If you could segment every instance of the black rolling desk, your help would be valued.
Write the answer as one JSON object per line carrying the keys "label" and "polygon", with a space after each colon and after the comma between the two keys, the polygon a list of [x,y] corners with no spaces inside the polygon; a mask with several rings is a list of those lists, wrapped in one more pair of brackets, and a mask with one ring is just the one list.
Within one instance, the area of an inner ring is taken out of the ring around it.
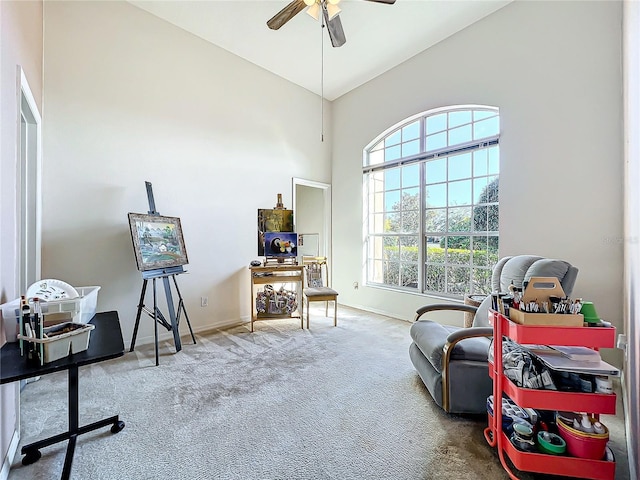
{"label": "black rolling desk", "polygon": [[79,367],[118,357],[124,355],[124,347],[118,315],[116,311],[97,313],[90,322],[96,326],[91,332],[89,346],[87,350],[53,362],[48,363],[41,367],[28,366],[25,358],[20,355],[19,343],[7,343],[0,350],[0,384],[8,383],[51,373],[68,370],[68,379],[69,427],[68,431],[22,447],[21,452],[24,456],[22,461],[23,465],[28,465],[37,461],[41,456],[40,449],[65,440],[69,440],[61,479],[65,480],[69,478],[72,464],[77,436],[111,424],[111,432],[116,433],[122,430],[125,425],[117,415],[83,426],[79,426],[78,389],[78,371]]}

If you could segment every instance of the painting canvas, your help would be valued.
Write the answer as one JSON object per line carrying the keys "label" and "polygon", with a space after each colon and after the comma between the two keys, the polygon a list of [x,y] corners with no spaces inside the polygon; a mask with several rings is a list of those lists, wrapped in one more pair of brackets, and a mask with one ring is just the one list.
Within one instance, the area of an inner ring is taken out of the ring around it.
{"label": "painting canvas", "polygon": [[128,216],[138,271],[145,271],[187,265],[188,259],[179,218],[145,214],[129,213]]}
{"label": "painting canvas", "polygon": [[287,233],[281,232],[265,232],[265,256],[270,257],[297,257],[297,247],[298,239],[296,233],[288,232]]}
{"label": "painting canvas", "polygon": [[270,232],[291,232],[294,230],[293,219],[293,210],[281,209],[258,209],[258,256],[265,256],[265,233]]}

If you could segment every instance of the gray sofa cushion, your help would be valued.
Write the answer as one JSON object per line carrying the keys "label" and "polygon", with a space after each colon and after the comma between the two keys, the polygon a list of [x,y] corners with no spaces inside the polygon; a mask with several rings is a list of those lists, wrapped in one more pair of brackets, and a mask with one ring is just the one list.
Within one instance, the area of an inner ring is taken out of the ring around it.
{"label": "gray sofa cushion", "polygon": [[[429,361],[436,371],[442,372],[442,364],[443,348],[450,333],[460,330],[459,327],[443,325],[432,321],[418,321],[411,326],[410,333],[411,337],[416,345]],[[486,338],[471,338],[460,341],[456,344],[451,354],[451,360],[467,360],[472,361],[487,362],[488,352],[490,341]]]}

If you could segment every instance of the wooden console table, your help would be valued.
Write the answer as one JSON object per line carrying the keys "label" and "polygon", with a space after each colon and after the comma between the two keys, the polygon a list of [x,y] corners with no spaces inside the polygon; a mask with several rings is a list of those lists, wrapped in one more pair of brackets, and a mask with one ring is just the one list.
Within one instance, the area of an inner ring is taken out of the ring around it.
{"label": "wooden console table", "polygon": [[[304,266],[300,265],[284,264],[280,265],[256,266],[249,267],[250,271],[251,288],[250,292],[251,298],[251,320],[250,331],[254,332],[254,322],[260,320],[284,318],[300,318],[301,324],[301,328],[303,328],[303,301],[301,297],[303,285]],[[281,314],[265,313],[258,313],[256,307],[256,286],[270,284],[286,284],[295,284],[295,290],[297,297],[298,308],[295,312]]]}

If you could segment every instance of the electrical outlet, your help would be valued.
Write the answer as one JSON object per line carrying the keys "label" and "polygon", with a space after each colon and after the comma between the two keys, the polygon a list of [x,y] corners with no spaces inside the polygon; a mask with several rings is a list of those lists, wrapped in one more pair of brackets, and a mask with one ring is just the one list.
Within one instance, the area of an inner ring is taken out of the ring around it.
{"label": "electrical outlet", "polygon": [[357,281],[353,283],[353,287],[356,291],[359,287],[359,285]]}
{"label": "electrical outlet", "polygon": [[201,297],[201,307],[207,307],[208,305],[208,297]]}

